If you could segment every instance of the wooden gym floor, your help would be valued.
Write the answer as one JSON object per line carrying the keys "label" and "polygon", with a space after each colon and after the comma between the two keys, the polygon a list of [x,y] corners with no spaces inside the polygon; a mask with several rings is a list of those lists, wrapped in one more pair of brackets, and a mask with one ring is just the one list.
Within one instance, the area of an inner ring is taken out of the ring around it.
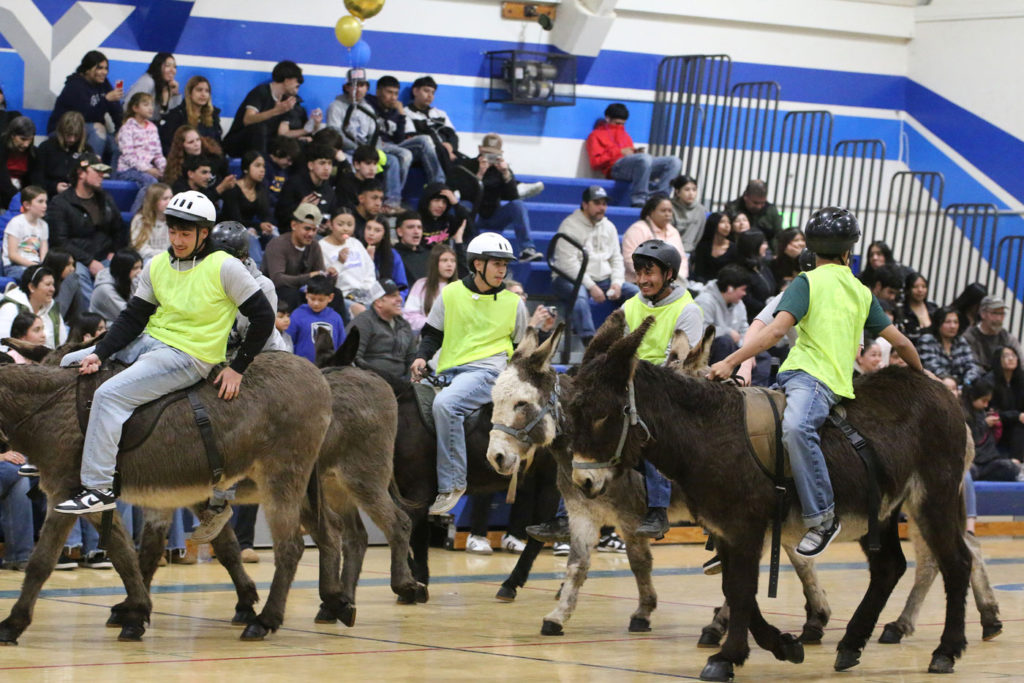
{"label": "wooden gym floor", "polygon": [[[114,572],[82,569],[53,574],[37,606],[34,624],[22,636],[18,647],[0,648],[0,681],[68,680],[259,681],[325,678],[348,680],[398,680],[631,681],[697,678],[710,650],[698,650],[696,640],[720,600],[719,577],[704,577],[698,569],[708,554],[697,544],[655,547],[656,585],[661,600],[649,634],[629,635],[626,628],[637,597],[625,555],[597,553],[575,615],[560,638],[539,635],[542,617],[551,609],[565,560],[545,551],[536,562],[534,575],[513,604],[497,603],[493,594],[516,560],[502,551],[486,557],[432,548],[431,600],[425,605],[397,606],[388,587],[387,549],[369,549],[357,598],[358,615],[355,627],[314,625],[313,618],[318,606],[316,551],[306,551],[291,593],[284,627],[262,643],[242,643],[229,623],[235,599],[225,572],[216,563],[162,568],[155,579],[153,622],[142,643],[117,643],[115,630],[103,628],[108,607],[121,599],[122,589]],[[916,633],[897,646],[868,645],[857,669],[839,675],[832,671],[835,646],[867,583],[867,571],[857,546],[836,543],[818,565],[834,611],[824,646],[808,647],[803,665],[781,663],[756,646],[746,666],[737,670],[737,681],[935,681],[924,673],[940,633],[943,608],[940,580],[928,597]],[[968,598],[968,650],[950,680],[1024,679],[1024,539],[986,538],[983,546],[1001,608],[1004,633],[992,642],[982,642],[976,609]],[[767,572],[762,572],[761,606],[769,620],[784,630],[798,633],[802,620],[802,597],[797,579],[786,565],[776,601],[764,597]],[[20,587],[21,574],[0,570],[0,616],[6,616]],[[264,596],[273,570],[270,552],[261,550],[262,563],[248,566]],[[895,619],[910,588],[911,569],[882,614],[882,623]]]}

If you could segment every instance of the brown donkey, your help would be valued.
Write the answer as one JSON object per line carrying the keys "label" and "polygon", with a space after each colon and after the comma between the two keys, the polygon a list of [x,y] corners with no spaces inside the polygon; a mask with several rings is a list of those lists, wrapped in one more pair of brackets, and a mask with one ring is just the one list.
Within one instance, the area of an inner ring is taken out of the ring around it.
{"label": "brown donkey", "polygon": [[[303,550],[299,516],[312,470],[331,419],[331,391],[320,372],[306,360],[290,354],[272,352],[259,355],[244,376],[240,397],[229,402],[218,399],[216,387],[208,383],[198,391],[209,413],[224,466],[224,486],[250,477],[258,486],[274,542],[275,571],[268,599],[261,613],[248,623],[241,638],[258,641],[281,625],[288,592]],[[77,369],[11,365],[0,367],[0,436],[40,468],[40,486],[52,501],[66,498],[78,485],[83,437],[76,416]],[[211,477],[210,466],[188,402],[179,401],[168,406],[147,441],[118,457],[123,500],[150,508],[165,509],[202,502],[210,495]],[[13,644],[30,623],[33,606],[46,579],[52,571],[76,516],[49,513],[27,568],[21,595],[0,627],[0,644]],[[107,551],[126,588],[127,598],[115,611],[123,640],[138,640],[143,635],[152,605],[130,541],[116,515]],[[98,525],[101,515],[93,514],[89,520]]]}
{"label": "brown donkey", "polygon": [[[671,370],[635,360],[635,352],[654,318],[649,318],[635,332],[613,342],[611,335],[595,336],[594,358],[583,366],[576,378],[576,392],[567,405],[574,465],[585,464],[591,467],[574,469],[573,480],[588,496],[600,496],[613,481],[645,458],[682,488],[687,505],[698,521],[715,534],[723,567],[723,590],[731,611],[728,637],[720,652],[710,657],[700,678],[726,682],[749,655],[748,628],[758,644],[782,660],[802,662],[804,648],[794,636],[781,633],[761,615],[756,598],[760,556],[777,497],[771,482],[750,460],[742,427],[742,399],[736,388],[681,376]],[[849,420],[877,447],[880,494],[881,549],[869,552],[864,537],[867,525],[867,470],[843,435],[830,425],[822,429],[822,442],[835,492],[836,505],[847,539],[860,538],[869,560],[870,585],[837,648],[836,670],[855,667],[881,611],[907,565],[898,538],[898,518],[901,505],[913,516],[943,575],[946,591],[946,620],[940,643],[933,653],[929,672],[950,672],[966,645],[964,626],[966,594],[971,570],[971,556],[962,536],[965,520],[961,483],[965,467],[965,432],[957,402],[941,384],[905,368],[888,368],[855,382],[858,399],[847,406]],[[803,531],[798,502],[791,489],[786,531],[793,543]]]}

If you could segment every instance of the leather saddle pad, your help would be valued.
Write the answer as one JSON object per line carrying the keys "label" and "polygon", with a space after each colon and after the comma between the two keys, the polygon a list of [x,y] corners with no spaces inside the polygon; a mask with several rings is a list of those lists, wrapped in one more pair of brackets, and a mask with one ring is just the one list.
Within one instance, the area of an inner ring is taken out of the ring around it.
{"label": "leather saddle pad", "polygon": [[743,396],[745,428],[751,453],[759,466],[769,477],[774,477],[777,457],[785,458],[784,475],[787,479],[792,477],[789,460],[785,453],[780,454],[776,452],[776,445],[780,442],[776,435],[776,429],[781,430],[781,422],[777,423],[771,407],[774,402],[780,421],[783,414],[786,402],[785,394],[780,391],[763,389],[756,387],[740,387],[739,390]]}

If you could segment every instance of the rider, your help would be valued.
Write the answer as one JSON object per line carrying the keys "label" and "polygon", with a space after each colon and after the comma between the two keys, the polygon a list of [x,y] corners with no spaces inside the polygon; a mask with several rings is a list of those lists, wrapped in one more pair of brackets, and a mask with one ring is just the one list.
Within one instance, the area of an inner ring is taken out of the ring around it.
{"label": "rider", "polygon": [[[81,490],[53,508],[61,513],[84,514],[115,508],[116,496],[112,489],[122,427],[136,407],[204,380],[215,366],[225,360],[226,342],[237,312],[242,312],[251,321],[248,333],[232,363],[219,372],[214,382],[220,385],[219,397],[228,401],[239,394],[242,374],[262,348],[274,327],[275,313],[243,264],[225,252],[213,250],[209,235],[217,211],[205,194],[188,190],[173,196],[165,212],[171,247],[148,262],[139,276],[138,285],[127,306],[96,346],[64,357],[62,366],[81,360],[80,374],[97,373],[103,361],[113,356],[132,365],[103,383],[95,392],[85,438],[81,471]],[[203,533],[218,531],[231,515],[230,505],[208,506],[200,516]]]}
{"label": "rider", "polygon": [[441,514],[453,509],[466,490],[467,467],[464,421],[468,414],[491,401],[492,387],[527,328],[529,315],[520,297],[506,289],[504,284],[508,263],[516,260],[510,242],[498,233],[484,232],[473,239],[466,249],[472,274],[444,288],[432,307],[422,332],[422,339],[410,369],[413,380],[419,380],[424,374],[427,362],[440,349],[438,372],[451,382],[436,397],[433,408],[437,437],[438,496],[428,513]]}
{"label": "rider", "polygon": [[870,291],[853,276],[848,266],[850,251],[861,235],[857,219],[850,211],[836,207],[828,207],[814,212],[804,231],[808,246],[816,255],[816,269],[797,275],[782,296],[774,320],[753,339],[711,368],[710,379],[727,379],[736,365],[778,343],[795,324],[798,334],[796,341],[780,370],[778,381],[787,397],[782,426],[784,443],[788,452],[807,531],[795,550],[802,556],[813,557],[824,551],[842,528],[834,511],[833,492],[818,433],[830,410],[842,398],[853,399],[852,372],[863,330],[886,339],[911,368],[923,371],[918,355],[913,345],[892,323]]}

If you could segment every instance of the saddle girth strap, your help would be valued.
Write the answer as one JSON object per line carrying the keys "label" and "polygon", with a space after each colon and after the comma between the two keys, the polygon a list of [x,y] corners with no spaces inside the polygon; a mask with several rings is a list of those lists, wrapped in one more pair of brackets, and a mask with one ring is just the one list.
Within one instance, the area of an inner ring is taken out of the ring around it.
{"label": "saddle girth strap", "polygon": [[196,391],[188,391],[187,397],[194,413],[195,421],[204,444],[207,457],[213,477],[213,486],[219,484],[223,476],[224,468],[223,460],[216,444],[210,419],[206,409]]}
{"label": "saddle girth strap", "polygon": [[773,477],[773,481],[776,497],[776,505],[772,525],[772,533],[770,549],[770,564],[768,594],[769,599],[777,597],[777,593],[781,556],[781,533],[788,506],[785,472],[785,452],[782,440],[782,430],[781,419],[777,406],[770,396],[765,392],[771,409],[775,425],[775,465]]}
{"label": "saddle girth strap", "polygon": [[833,411],[829,415],[828,420],[841,431],[854,448],[864,465],[868,479],[867,493],[868,513],[868,526],[867,541],[869,551],[874,552],[880,550],[880,540],[878,520],[881,501],[881,496],[878,479],[877,456],[870,442],[865,438],[843,417]]}
{"label": "saddle girth strap", "polygon": [[[97,544],[97,549],[102,550],[106,550],[108,546],[113,523],[113,519],[116,509],[108,509],[101,512],[101,521],[99,537]],[[120,473],[115,471],[112,489],[115,496],[120,497],[121,490]]]}

